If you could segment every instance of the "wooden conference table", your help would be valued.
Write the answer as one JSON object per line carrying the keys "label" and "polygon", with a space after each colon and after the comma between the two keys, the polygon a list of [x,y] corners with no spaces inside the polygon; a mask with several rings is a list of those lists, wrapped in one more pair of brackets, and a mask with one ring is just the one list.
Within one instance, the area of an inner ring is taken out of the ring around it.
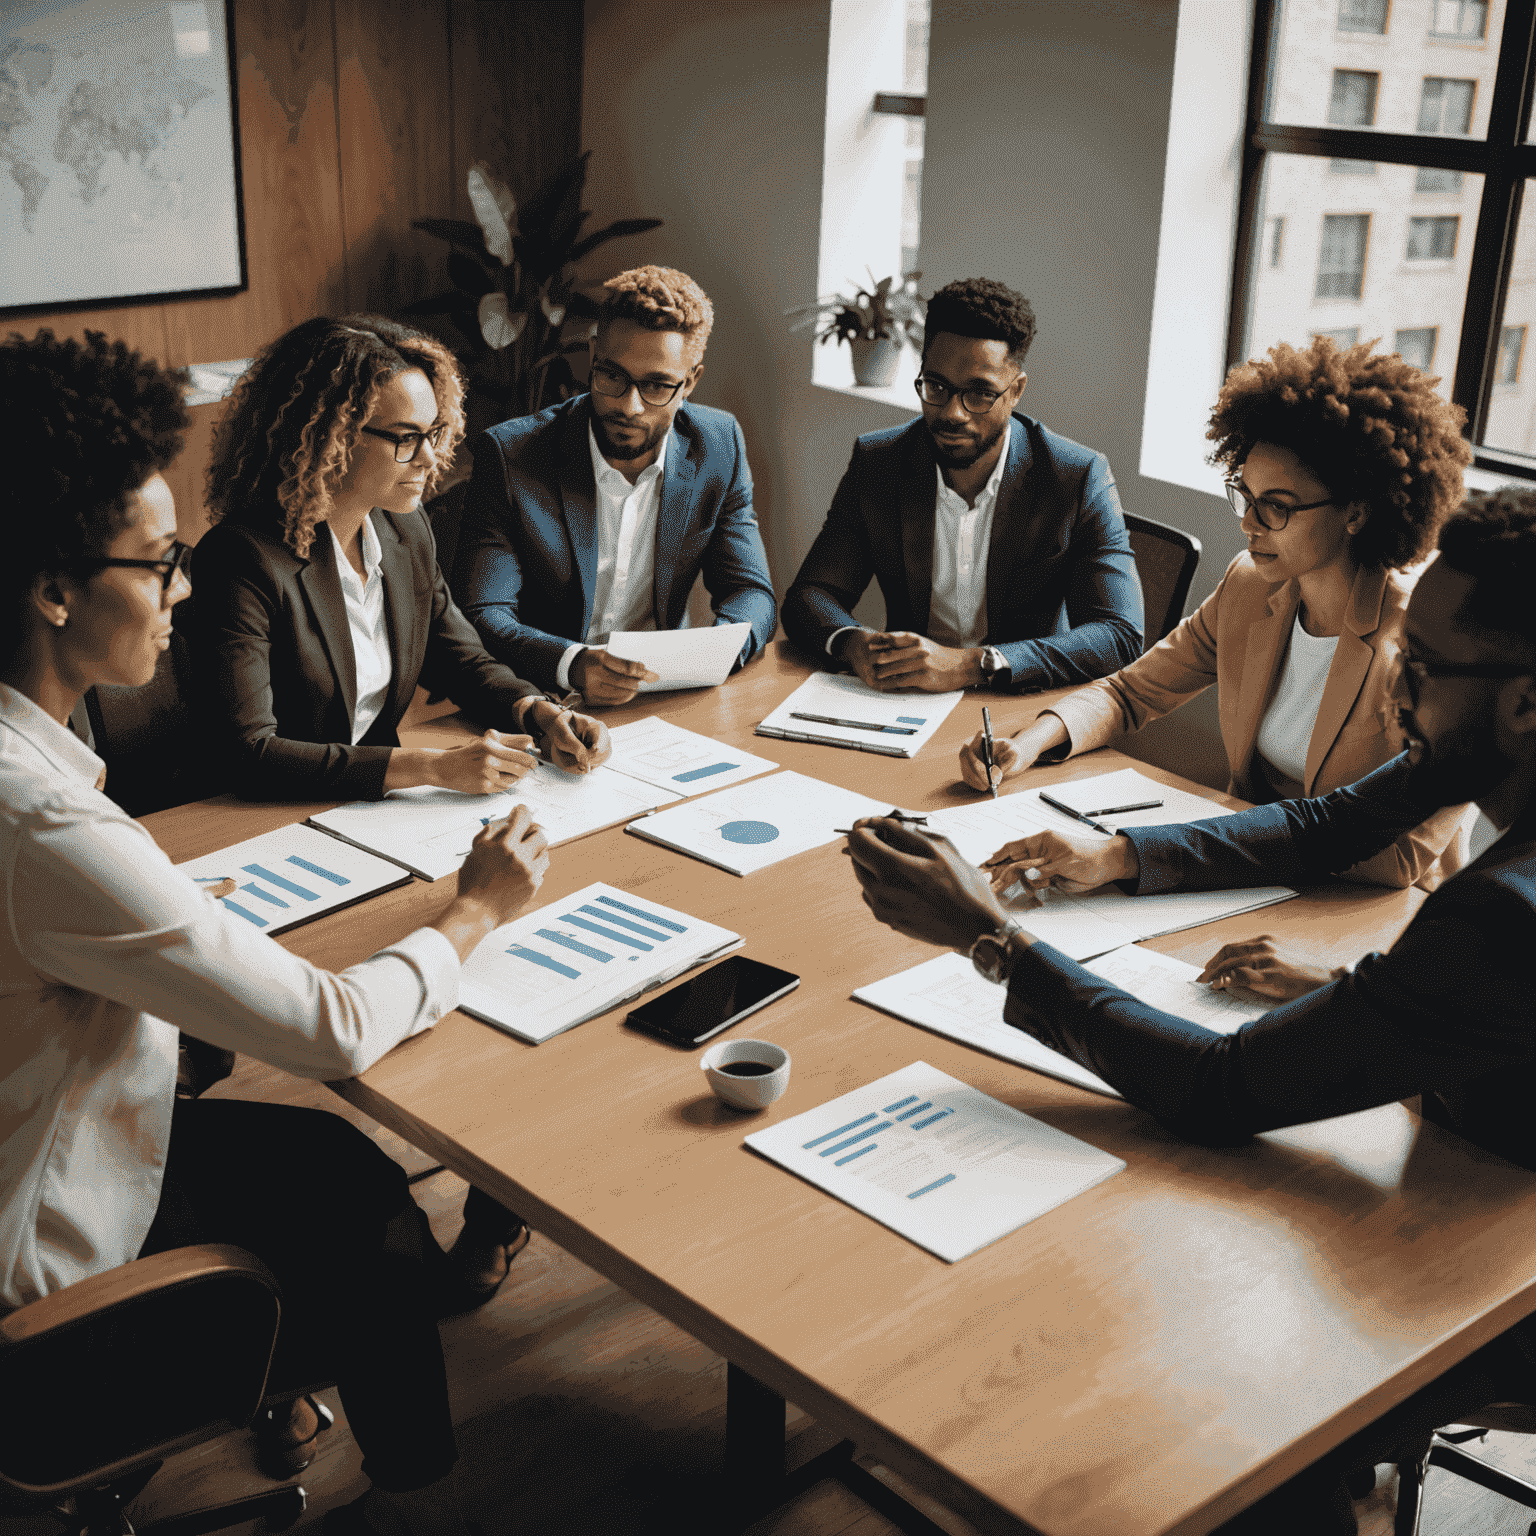
{"label": "wooden conference table", "polygon": [[[709,1096],[695,1057],[622,1028],[623,1008],[533,1048],[457,1012],[338,1090],[357,1106],[525,1216],[534,1227],[733,1362],[733,1384],[760,1382],[759,1424],[782,1436],[781,1393],[984,1528],[1065,1536],[1149,1536],[1210,1530],[1536,1307],[1536,1176],[1506,1165],[1394,1105],[1215,1151],[1181,1143],[1141,1112],[995,1059],[851,1001],[852,990],[938,952],[875,924],[836,843],[741,879],[614,828],[556,849],[541,902],[600,879],[742,932],[746,954],[799,972],[802,986],[736,1031],[780,1042],[794,1059],[790,1089],[770,1110],[744,1117]],[[1126,1160],[1126,1171],[952,1266],[744,1148],[742,1136],[921,1059]],[[656,713],[794,769],[918,811],[974,800],[958,781],[955,751],[979,726],[979,696],[969,694],[915,761],[753,737],[752,728],[808,671],[779,645],[721,689],[651,697],[607,714],[610,725]],[[1268,910],[1155,941],[1154,947],[1198,963],[1229,939],[1268,930],[1333,965],[1392,942],[1420,895],[1338,884]],[[343,968],[434,917],[453,893],[448,879],[411,884],[297,930],[282,941],[319,964]],[[199,856],[318,809],[214,800],[146,818],[173,860]],[[1126,766],[1124,755],[1103,750],[1023,781],[1069,780]],[[991,700],[1000,733],[1030,720],[1047,697]],[[412,744],[450,741],[466,730],[456,717],[413,728]]]}

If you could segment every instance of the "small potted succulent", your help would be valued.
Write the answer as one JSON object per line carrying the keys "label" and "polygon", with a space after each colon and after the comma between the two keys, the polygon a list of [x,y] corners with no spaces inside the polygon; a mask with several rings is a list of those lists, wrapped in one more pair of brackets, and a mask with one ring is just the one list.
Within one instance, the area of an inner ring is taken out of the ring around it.
{"label": "small potted succulent", "polygon": [[877,281],[870,272],[871,289],[855,285],[853,294],[835,293],[785,311],[788,316],[799,317],[791,333],[815,328],[817,342],[846,341],[852,355],[855,383],[861,386],[884,386],[892,383],[904,343],[909,338],[916,348],[922,345],[925,302],[916,290],[922,273],[916,270],[902,275],[899,288],[891,275]]}

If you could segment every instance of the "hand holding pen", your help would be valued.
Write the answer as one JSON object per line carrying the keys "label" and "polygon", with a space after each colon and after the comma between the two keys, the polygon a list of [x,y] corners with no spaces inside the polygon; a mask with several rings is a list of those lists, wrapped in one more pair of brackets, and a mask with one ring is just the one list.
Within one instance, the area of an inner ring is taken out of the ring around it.
{"label": "hand holding pen", "polygon": [[984,705],[982,709],[983,729],[982,735],[983,755],[983,764],[986,771],[988,792],[993,799],[997,799],[997,784],[994,778],[995,767],[994,743],[989,708]]}

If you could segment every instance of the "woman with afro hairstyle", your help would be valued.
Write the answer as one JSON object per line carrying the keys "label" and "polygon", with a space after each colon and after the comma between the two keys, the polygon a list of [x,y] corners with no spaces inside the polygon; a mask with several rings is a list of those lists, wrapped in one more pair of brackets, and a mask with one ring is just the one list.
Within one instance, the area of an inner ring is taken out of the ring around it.
{"label": "woman with afro hairstyle", "polygon": [[[1327,793],[1380,766],[1398,753],[1391,696],[1414,565],[1430,552],[1440,523],[1463,499],[1462,470],[1471,454],[1460,432],[1464,413],[1435,394],[1436,380],[1369,341],[1344,349],[1320,336],[1306,350],[1283,344],[1229,372],[1209,422],[1214,461],[1229,471],[1228,496],[1248,544],[1199,608],[1133,664],[1062,699],[996,751],[1002,777],[1084,752],[1173,711],[1215,683],[1232,794],[1256,803]],[[1445,809],[1343,878],[1401,888],[1416,883],[1430,888],[1458,865],[1456,835],[1464,808]],[[961,751],[966,782],[986,788],[978,740]]]}
{"label": "woman with afro hairstyle", "polygon": [[[0,951],[0,1312],[9,1312],[146,1256],[204,1243],[234,1244],[258,1255],[282,1285],[282,1318],[267,1389],[279,1403],[259,1420],[258,1458],[272,1476],[287,1478],[307,1464],[332,1415],[301,1387],[322,1378],[337,1381],[372,1489],[327,1523],[360,1536],[468,1536],[451,1473],[457,1454],[437,1318],[457,1296],[456,1279],[399,1167],[346,1120],[327,1112],[266,1103],[176,1098],[178,1031],[317,1081],[353,1076],[456,1006],[461,960],[535,895],[548,864],[545,841],[526,810],[478,835],[440,919],[337,975],[309,964],[232,914],[169,860],[146,829],[101,792],[103,762],[66,724],[88,687],[145,685],[169,642],[173,608],[190,593],[173,496],[162,474],[180,449],[187,421],[180,377],[94,332],[81,345],[46,332],[0,344],[0,408],[19,443],[0,666],[0,898],[8,915]],[[151,1421],[176,1413],[149,1380],[135,1388]]]}

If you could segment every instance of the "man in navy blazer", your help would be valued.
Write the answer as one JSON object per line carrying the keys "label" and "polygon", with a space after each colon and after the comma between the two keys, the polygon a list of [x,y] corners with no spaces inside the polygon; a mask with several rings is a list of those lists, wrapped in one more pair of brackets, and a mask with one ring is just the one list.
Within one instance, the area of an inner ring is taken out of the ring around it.
{"label": "man in navy blazer", "polygon": [[[1106,458],[1013,411],[1028,382],[1022,366],[1036,323],[1028,301],[999,282],[971,279],[949,284],[928,303],[921,378],[922,419],[859,437],[822,530],[785,597],[783,617],[787,636],[807,649],[832,655],[874,688],[940,691],[981,684],[1018,692],[1080,684],[1111,673],[1141,655],[1143,614],[1140,585],[1112,474]],[[851,614],[873,575],[887,606],[883,631],[866,630]]]}
{"label": "man in navy blazer", "polygon": [[591,349],[591,392],[528,417],[505,421],[477,438],[453,581],[455,595],[491,653],[546,690],[575,687],[591,705],[626,703],[654,673],[603,648],[611,632],[682,627],[694,581],[702,571],[717,623],[749,622],[752,627],[737,664],[742,666],[773,637],[777,606],[752,502],[752,482],[741,428],[727,412],[685,403],[703,372],[702,357],[714,316],[709,300],[694,281],[675,269],[643,266],[609,280]]}
{"label": "man in navy blazer", "polygon": [[[1226,1037],[1137,1001],[1028,934],[1029,913],[1005,913],[982,875],[949,846],[885,819],[861,824],[849,842],[868,901],[880,919],[908,934],[969,951],[983,973],[1007,987],[1005,1019],[1095,1072],[1177,1135],[1212,1145],[1232,1144],[1265,1130],[1341,1115],[1422,1094],[1423,1116],[1526,1168],[1536,1168],[1536,1059],[1528,955],[1536,936],[1536,622],[1529,595],[1536,578],[1536,492],[1502,492],[1465,508],[1442,529],[1439,556],[1416,585],[1407,613],[1399,714],[1408,751],[1363,779],[1321,798],[1281,802],[1220,819],[1126,830],[1112,838],[1041,833],[1008,845],[992,862],[994,886],[1024,879],[1092,886],[1119,879],[1129,894],[1316,882],[1375,852],[1442,805],[1476,803],[1470,863],[1429,896],[1388,953],[1367,955],[1350,970],[1319,974],[1262,938],[1225,946],[1208,961],[1202,980],[1243,985],[1287,1001]],[[1251,1531],[1354,1532],[1343,1473],[1391,1459],[1416,1437],[1493,1401],[1536,1402],[1536,1319],[1527,1318],[1221,1530],[1224,1536]]]}

